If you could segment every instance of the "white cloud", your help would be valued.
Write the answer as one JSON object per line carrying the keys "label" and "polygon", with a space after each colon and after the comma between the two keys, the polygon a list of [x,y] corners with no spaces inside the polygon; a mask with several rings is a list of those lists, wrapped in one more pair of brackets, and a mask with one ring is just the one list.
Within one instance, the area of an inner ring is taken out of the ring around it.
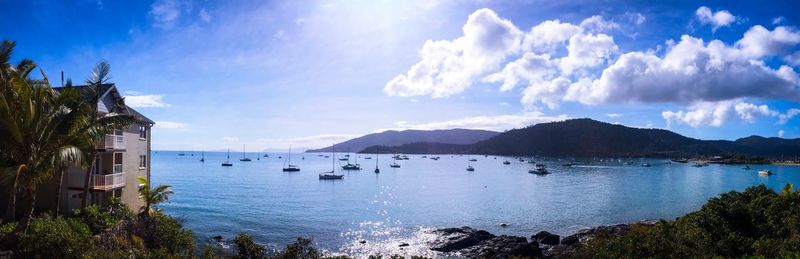
{"label": "white cloud", "polygon": [[784,59],[786,62],[795,66],[800,66],[800,51],[795,51],[795,52],[791,54],[784,57]]}
{"label": "white cloud", "polygon": [[688,111],[681,110],[676,112],[670,111],[666,111],[662,112],[662,116],[667,122],[667,128],[673,123],[684,124],[694,127],[708,126],[719,127],[729,118],[731,109],[733,103],[729,101],[723,101],[721,102],[702,102],[690,106]]}
{"label": "white cloud", "polygon": [[642,14],[637,12],[633,13],[630,12],[626,12],[625,15],[632,23],[636,25],[640,25],[646,22],[646,17]]}
{"label": "white cloud", "polygon": [[734,109],[743,121],[750,123],[754,122],[757,116],[777,116],[779,112],[771,110],[767,105],[756,105],[751,103],[742,102],[735,104]]}
{"label": "white cloud", "polygon": [[785,131],[783,130],[779,130],[778,133],[778,137],[782,137],[780,138],[784,137]]}
{"label": "white cloud", "polygon": [[[685,34],[678,40],[667,39],[665,51],[644,50],[621,53],[612,36],[602,33],[606,30],[621,29],[618,24],[599,16],[588,17],[578,25],[551,20],[540,23],[521,36],[514,25],[487,9],[481,9],[472,14],[464,29],[465,35],[452,41],[427,41],[421,52],[422,60],[411,68],[408,73],[398,76],[387,84],[384,90],[390,95],[406,96],[423,95],[442,97],[463,92],[479,77],[483,83],[498,83],[500,91],[510,91],[520,84],[525,87],[520,101],[530,110],[538,110],[538,104],[556,110],[562,101],[577,102],[588,105],[615,103],[667,103],[684,107],[684,111],[667,111],[662,115],[670,121],[696,126],[705,125],[720,126],[734,112],[747,123],[757,116],[775,116],[773,112],[764,111],[761,106],[740,104],[737,111],[733,106],[749,99],[800,101],[799,80],[794,68],[774,61],[776,56],[789,63],[800,60],[800,52],[786,53],[800,45],[800,33],[795,28],[780,26],[770,30],[758,25],[753,26],[737,41],[731,44],[718,40],[705,41]],[[727,11],[713,12],[704,6],[696,12],[698,18],[718,28],[732,23],[738,19]],[[469,35],[489,35],[471,32],[473,27],[482,29],[476,31],[498,31],[493,41],[485,39],[477,42],[493,42],[488,46],[501,46],[488,51],[469,51],[468,46],[488,44],[464,44],[466,38],[484,38]],[[634,24],[644,22],[644,15],[629,14],[623,18]]]}
{"label": "white cloud", "polygon": [[562,74],[569,75],[578,69],[588,67],[588,68],[595,67],[602,64],[606,60],[610,58],[611,54],[619,50],[612,37],[604,34],[591,35],[589,34],[578,34],[571,37],[567,46],[568,54],[566,57],[560,59],[559,65],[561,69]]}
{"label": "white cloud", "polygon": [[746,32],[741,40],[737,41],[735,45],[739,48],[746,57],[758,59],[765,57],[785,54],[789,50],[800,42],[800,32],[789,27],[781,26],[776,27],[774,30],[770,31],[762,26],[757,25],[752,27]]}
{"label": "white cloud", "polygon": [[792,108],[788,110],[787,111],[787,112],[779,115],[779,119],[778,124],[785,124],[790,120],[795,117],[795,116],[800,115],[800,109]]}
{"label": "white cloud", "polygon": [[775,25],[782,24],[786,22],[786,18],[782,16],[779,16],[772,19],[772,24]]}
{"label": "white cloud", "polygon": [[153,25],[157,27],[165,29],[169,29],[173,28],[180,16],[182,7],[180,2],[177,0],[157,0],[152,4],[150,9],[149,14],[152,18],[154,22]]}
{"label": "white cloud", "polygon": [[199,17],[202,21],[207,23],[210,22],[212,18],[210,13],[205,9],[201,9],[198,14]]}
{"label": "white cloud", "polygon": [[528,113],[509,115],[478,116],[435,122],[417,123],[401,121],[395,123],[395,130],[413,129],[424,130],[449,129],[458,128],[491,130],[500,131],[528,126],[533,124],[570,119],[567,115],[547,116],[540,112],[528,112]]}
{"label": "white cloud", "polygon": [[136,108],[155,108],[170,107],[171,105],[163,101],[164,95],[144,95],[138,92],[132,91],[126,93],[124,100],[125,104],[131,107]]}
{"label": "white cloud", "polygon": [[611,102],[659,102],[690,103],[702,101],[713,102],[748,97],[760,97],[770,99],[800,99],[797,89],[798,77],[793,69],[785,65],[776,70],[766,66],[763,62],[747,59],[739,48],[727,46],[723,42],[715,40],[706,44],[700,39],[684,35],[679,43],[669,49],[663,58],[651,53],[632,52],[621,55],[616,61],[602,72],[600,77],[589,84],[575,84],[570,91],[575,93],[576,100],[586,104],[597,104]]}
{"label": "white cloud", "polygon": [[588,18],[584,20],[580,23],[580,27],[588,31],[601,32],[619,28],[619,24],[612,21],[605,20],[602,16],[596,15]]}
{"label": "white cloud", "polygon": [[613,118],[617,118],[622,117],[622,114],[616,113],[610,113],[605,115],[609,116],[607,117]]}
{"label": "white cloud", "polygon": [[437,41],[427,41],[420,52],[421,61],[411,67],[408,72],[397,76],[385,85],[384,90],[387,94],[394,96],[410,96],[429,95],[435,98],[451,96],[462,92],[473,83],[475,79],[498,67],[508,54],[518,51],[522,34],[510,21],[500,18],[490,9],[480,9],[470,15],[463,29],[464,35],[452,41],[445,40]]}
{"label": "white cloud", "polygon": [[550,60],[550,56],[547,54],[538,55],[533,53],[527,52],[520,59],[510,62],[500,71],[484,78],[483,81],[489,83],[503,82],[500,91],[507,91],[513,89],[521,80],[525,80],[529,82],[540,82],[547,78],[548,78],[557,73],[555,63]]}
{"label": "white cloud", "polygon": [[189,129],[189,125],[185,123],[166,121],[156,121],[154,127],[154,128],[159,129],[166,129],[184,131],[188,131]]}
{"label": "white cloud", "polygon": [[735,21],[736,21],[737,17],[731,14],[729,11],[725,10],[714,12],[709,8],[705,6],[702,6],[696,10],[695,14],[699,21],[703,24],[712,24],[712,30],[715,31],[721,27],[728,26]]}
{"label": "white cloud", "polygon": [[524,50],[532,51],[536,50],[540,51],[551,52],[558,46],[570,39],[574,35],[580,33],[583,29],[578,26],[568,23],[563,23],[558,20],[547,20],[531,28],[529,32],[524,37],[522,45]]}

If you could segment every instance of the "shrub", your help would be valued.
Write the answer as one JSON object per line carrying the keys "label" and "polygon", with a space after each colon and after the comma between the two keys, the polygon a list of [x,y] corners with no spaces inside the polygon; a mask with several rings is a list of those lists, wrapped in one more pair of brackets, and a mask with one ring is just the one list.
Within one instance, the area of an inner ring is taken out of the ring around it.
{"label": "shrub", "polygon": [[183,257],[192,257],[196,246],[194,239],[195,235],[191,230],[183,228],[181,223],[176,219],[170,216],[158,213],[153,219],[152,229],[151,232],[153,241],[150,248],[158,250],[163,249],[165,252]]}
{"label": "shrub", "polygon": [[[234,240],[234,243],[237,249],[238,253],[238,258],[245,259],[251,259],[266,258],[266,248],[263,246],[256,243],[253,237],[245,233],[239,233]],[[301,258],[300,256],[295,258]]]}
{"label": "shrub", "polygon": [[579,248],[579,257],[605,258],[646,258],[650,257],[673,258],[747,257],[751,256],[772,258],[779,257],[792,257],[800,254],[800,192],[796,191],[789,185],[779,194],[763,185],[747,188],[744,192],[730,192],[711,199],[699,210],[678,218],[674,221],[662,221],[655,225],[634,227],[629,233],[618,237],[600,234]]}
{"label": "shrub", "polygon": [[91,231],[88,226],[79,220],[74,218],[65,218],[60,216],[55,218],[43,217],[32,219],[30,224],[26,233],[21,233],[17,251],[21,258],[80,258],[85,253],[91,252],[94,249]]}

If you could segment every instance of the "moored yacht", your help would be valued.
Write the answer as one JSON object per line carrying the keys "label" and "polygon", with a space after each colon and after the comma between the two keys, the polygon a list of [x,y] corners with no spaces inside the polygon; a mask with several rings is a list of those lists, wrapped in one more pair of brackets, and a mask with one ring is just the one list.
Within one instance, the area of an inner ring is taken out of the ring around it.
{"label": "moored yacht", "polygon": [[770,170],[764,169],[763,170],[759,170],[758,173],[759,175],[763,175],[768,176],[773,174]]}
{"label": "moored yacht", "polygon": [[284,162],[284,166],[282,170],[285,172],[293,172],[300,171],[300,170],[299,166],[291,164],[291,146],[290,144],[288,155],[287,153],[287,158]]}
{"label": "moored yacht", "polygon": [[319,180],[339,180],[343,179],[344,175],[338,175],[335,173],[336,167],[335,151],[332,151],[332,170],[330,171],[324,172],[319,174]]}
{"label": "moored yacht", "polygon": [[225,162],[221,163],[221,166],[225,167],[229,167],[233,165],[234,164],[230,163],[230,151],[228,148],[227,154],[227,158]]}

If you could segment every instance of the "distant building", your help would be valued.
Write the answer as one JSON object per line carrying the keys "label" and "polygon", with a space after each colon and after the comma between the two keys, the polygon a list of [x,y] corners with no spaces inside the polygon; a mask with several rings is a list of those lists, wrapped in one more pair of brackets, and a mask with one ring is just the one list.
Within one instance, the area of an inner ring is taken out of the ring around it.
{"label": "distant building", "polygon": [[[98,154],[91,170],[89,194],[86,205],[97,204],[102,205],[107,203],[109,197],[118,197],[129,208],[135,211],[143,205],[143,201],[138,196],[139,183],[135,179],[140,176],[150,179],[151,130],[154,122],[127,105],[114,105],[125,101],[114,84],[106,84],[101,86],[101,97],[98,103],[98,117],[111,112],[133,115],[138,121],[126,129],[119,129],[112,133],[105,136],[97,145]],[[60,206],[63,212],[67,214],[80,207],[83,194],[86,169],[73,166],[64,171]],[[54,209],[56,205],[55,194],[60,179],[56,175],[51,182],[45,184],[38,195],[37,207],[41,210]]]}

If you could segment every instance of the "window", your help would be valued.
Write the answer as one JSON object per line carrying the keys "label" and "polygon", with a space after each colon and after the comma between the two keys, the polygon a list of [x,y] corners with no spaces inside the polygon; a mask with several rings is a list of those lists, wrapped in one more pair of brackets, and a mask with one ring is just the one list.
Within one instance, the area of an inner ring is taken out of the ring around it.
{"label": "window", "polygon": [[146,139],[147,137],[147,127],[145,126],[139,126],[139,138],[142,139]]}
{"label": "window", "polygon": [[147,162],[146,156],[144,155],[140,155],[139,158],[139,168],[146,168]]}

